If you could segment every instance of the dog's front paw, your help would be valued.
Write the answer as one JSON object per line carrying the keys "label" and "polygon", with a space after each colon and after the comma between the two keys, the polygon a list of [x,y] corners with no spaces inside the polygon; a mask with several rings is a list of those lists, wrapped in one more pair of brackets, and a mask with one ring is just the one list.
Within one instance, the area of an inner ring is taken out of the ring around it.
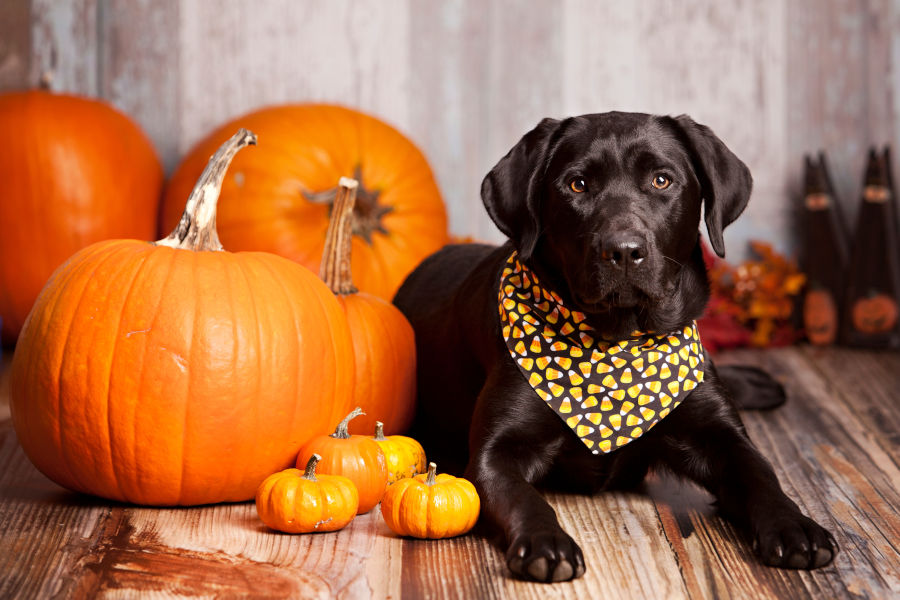
{"label": "dog's front paw", "polygon": [[754,550],[765,565],[776,567],[798,569],[816,569],[830,564],[837,553],[838,547],[832,535],[814,521],[798,512],[793,514],[776,516],[769,522],[757,527],[757,533],[754,540]]}
{"label": "dog's front paw", "polygon": [[572,538],[560,528],[548,530],[540,530],[519,535],[513,539],[506,554],[507,564],[511,572],[520,578],[543,582],[556,582],[581,577],[585,571],[584,560],[582,551]]}

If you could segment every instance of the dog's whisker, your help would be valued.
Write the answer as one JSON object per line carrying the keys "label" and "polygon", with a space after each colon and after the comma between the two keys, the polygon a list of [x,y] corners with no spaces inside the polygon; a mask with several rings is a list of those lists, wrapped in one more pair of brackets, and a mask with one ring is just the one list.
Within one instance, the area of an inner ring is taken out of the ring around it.
{"label": "dog's whisker", "polygon": [[681,268],[684,268],[684,265],[678,261],[668,256],[663,254],[663,258],[664,258],[677,265]]}

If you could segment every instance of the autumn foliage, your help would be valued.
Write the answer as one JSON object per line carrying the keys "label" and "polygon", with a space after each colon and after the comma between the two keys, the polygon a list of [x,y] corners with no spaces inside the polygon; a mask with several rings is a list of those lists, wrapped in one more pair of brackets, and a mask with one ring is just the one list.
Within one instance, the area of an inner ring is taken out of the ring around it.
{"label": "autumn foliage", "polygon": [[792,321],[797,299],[807,279],[799,270],[796,263],[777,253],[770,244],[758,241],[750,241],[751,249],[758,258],[733,266],[706,253],[710,279],[711,297],[705,315],[700,322],[701,334],[705,345],[711,349],[749,345],[759,347],[790,344],[797,339],[798,333]]}

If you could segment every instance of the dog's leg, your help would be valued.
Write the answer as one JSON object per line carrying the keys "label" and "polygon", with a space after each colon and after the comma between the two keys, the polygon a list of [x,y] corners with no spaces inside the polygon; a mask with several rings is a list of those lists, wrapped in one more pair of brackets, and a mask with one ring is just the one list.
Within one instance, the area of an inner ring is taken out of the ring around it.
{"label": "dog's leg", "polygon": [[774,408],[783,404],[786,400],[786,396],[783,386],[770,375],[761,369],[748,366],[717,366],[718,376],[729,391],[738,408],[760,410]]}
{"label": "dog's leg", "polygon": [[559,419],[543,406],[530,388],[522,389],[522,376],[511,365],[507,372],[490,376],[479,397],[470,432],[470,459],[465,476],[474,483],[482,501],[482,521],[502,534],[506,545],[506,561],[511,572],[519,577],[544,582],[564,581],[583,575],[585,569],[583,555],[577,544],[560,526],[553,508],[546,502],[533,485],[547,473],[563,442]]}
{"label": "dog's leg", "polygon": [[664,466],[699,483],[715,496],[720,511],[746,532],[762,562],[768,565],[783,568],[812,569],[830,564],[837,551],[837,545],[830,533],[802,513],[798,507],[783,491],[771,466],[753,445],[746,433],[737,413],[724,396],[727,392],[717,378],[713,369],[708,369],[706,381],[694,391],[690,397],[659,425],[663,447],[659,455]]}

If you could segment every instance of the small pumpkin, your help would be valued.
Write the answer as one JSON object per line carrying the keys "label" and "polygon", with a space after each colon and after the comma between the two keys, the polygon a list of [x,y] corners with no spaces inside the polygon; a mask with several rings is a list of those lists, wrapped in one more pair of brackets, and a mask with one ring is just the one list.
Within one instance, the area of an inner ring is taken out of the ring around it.
{"label": "small pumpkin", "polygon": [[381,500],[387,487],[388,473],[384,454],[379,445],[369,437],[361,435],[349,435],[348,428],[349,421],[363,413],[358,406],[338,424],[333,434],[319,436],[312,439],[301,449],[297,457],[297,467],[304,465],[316,453],[322,457],[319,464],[319,472],[345,476],[355,484],[359,494],[358,514],[364,514],[376,506]]}
{"label": "small pumpkin", "polygon": [[428,464],[428,473],[400,480],[389,487],[382,501],[381,510],[384,519],[391,530],[400,535],[420,538],[437,539],[457,536],[469,532],[477,521],[480,510],[480,499],[472,483],[467,480],[446,474],[436,475],[436,463]]}
{"label": "small pumpkin", "polygon": [[353,384],[353,346],[341,307],[317,275],[282,257],[263,253],[231,253],[223,250],[215,231],[216,202],[223,175],[236,151],[256,141],[252,133],[242,129],[215,153],[189,198],[181,221],[171,235],[160,241],[114,240],[99,242],[75,254],[55,272],[39,296],[21,332],[10,371],[10,405],[14,427],[24,451],[39,470],[64,487],[120,501],[154,505],[189,505],[252,500],[262,479],[291,465],[304,442],[327,430],[349,408]]}
{"label": "small pumpkin", "polygon": [[401,479],[412,477],[425,471],[426,461],[426,454],[420,443],[411,437],[399,435],[384,436],[383,422],[377,420],[375,433],[373,440],[378,443],[385,455],[389,476],[388,481],[389,485]]}
{"label": "small pumpkin", "polygon": [[835,340],[837,332],[838,322],[837,308],[831,293],[826,289],[810,289],[804,297],[803,312],[804,326],[808,340],[813,344],[820,345],[832,344]]}
{"label": "small pumpkin", "polygon": [[335,295],[345,312],[353,341],[355,358],[355,403],[365,411],[351,425],[358,432],[372,431],[376,414],[381,418],[389,432],[404,431],[411,423],[415,406],[416,384],[416,349],[414,332],[406,317],[391,303],[377,296],[360,291],[354,286],[351,268],[351,222],[358,184],[355,180],[342,177],[339,182],[321,265],[320,276]]}
{"label": "small pumpkin", "polygon": [[[114,238],[149,239],[156,234],[160,195],[163,184],[163,170],[150,140],[129,117],[102,101],[41,90],[0,94],[0,136],[3,140],[3,149],[0,153],[0,223],[4,224],[0,238],[0,314],[3,318],[0,336],[5,343],[14,343],[36,298],[55,269],[77,251],[96,242]],[[179,201],[183,205],[187,192]]]}
{"label": "small pumpkin", "polygon": [[860,332],[871,335],[884,333],[892,330],[896,324],[898,316],[898,307],[896,302],[891,296],[884,294],[878,294],[859,299],[853,304],[852,313],[852,321],[855,328]]}
{"label": "small pumpkin", "polygon": [[220,127],[190,151],[169,181],[163,204],[162,225],[170,228],[178,220],[182,199],[188,193],[211,152],[238,127],[249,128],[267,140],[255,153],[238,156],[223,186],[218,222],[222,243],[234,250],[258,250],[280,254],[318,273],[339,177],[350,174],[360,182],[359,200],[353,211],[353,267],[359,289],[390,301],[403,280],[424,258],[447,244],[447,213],[429,164],[419,149],[401,133],[375,117],[344,107],[321,104],[291,104],[264,108],[239,117]]}
{"label": "small pumpkin", "polygon": [[359,496],[356,487],[348,478],[338,475],[316,474],[316,465],[322,457],[315,453],[307,463],[304,471],[292,468],[270,475],[260,485],[256,494],[256,506],[259,517],[269,528],[288,533],[303,533],[336,531],[346,526],[357,514]]}

